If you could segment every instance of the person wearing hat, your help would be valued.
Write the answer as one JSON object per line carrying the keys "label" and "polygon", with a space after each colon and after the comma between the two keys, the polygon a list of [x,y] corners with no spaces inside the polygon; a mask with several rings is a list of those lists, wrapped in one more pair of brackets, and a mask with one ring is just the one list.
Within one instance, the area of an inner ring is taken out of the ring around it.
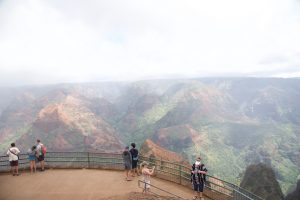
{"label": "person wearing hat", "polygon": [[147,163],[149,162],[143,161],[141,164],[142,171],[143,181],[145,184],[143,191],[143,192],[147,193],[146,192],[150,190],[150,176],[154,174],[155,166],[151,169],[148,168],[149,164]]}
{"label": "person wearing hat", "polygon": [[193,185],[194,189],[194,195],[193,199],[197,199],[199,195],[199,198],[200,200],[204,200],[203,195],[204,184],[205,180],[205,175],[207,174],[207,170],[204,165],[205,164],[201,164],[201,158],[199,157],[198,156],[195,162],[192,166],[191,175],[191,181]]}
{"label": "person wearing hat", "polygon": [[124,161],[125,174],[126,178],[127,181],[131,181],[131,179],[132,181],[130,172],[132,168],[132,157],[128,146],[126,146],[124,151],[123,152],[122,156]]}

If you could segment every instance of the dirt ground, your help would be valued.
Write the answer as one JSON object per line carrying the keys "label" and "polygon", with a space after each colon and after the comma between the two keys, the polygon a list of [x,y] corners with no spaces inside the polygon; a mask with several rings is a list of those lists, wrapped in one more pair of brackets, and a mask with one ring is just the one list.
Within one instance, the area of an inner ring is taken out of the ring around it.
{"label": "dirt ground", "polygon": [[[134,177],[133,181],[126,181],[124,177],[124,173],[120,171],[99,170],[89,169],[67,170],[51,170],[51,169],[44,172],[38,172],[32,175],[28,172],[24,172],[19,176],[14,176],[7,174],[0,174],[0,200],[83,200],[115,200],[119,199],[128,200],[142,199],[147,200],[156,200],[160,199],[165,200],[170,200],[173,198],[165,197],[161,197],[159,198],[152,195],[146,195],[141,193],[142,189],[138,187],[138,181],[140,177]],[[151,184],[187,199],[191,199],[192,195],[192,190],[174,183],[156,178],[152,178]],[[167,194],[159,191],[154,188],[151,188],[152,191],[164,196],[170,196]]]}

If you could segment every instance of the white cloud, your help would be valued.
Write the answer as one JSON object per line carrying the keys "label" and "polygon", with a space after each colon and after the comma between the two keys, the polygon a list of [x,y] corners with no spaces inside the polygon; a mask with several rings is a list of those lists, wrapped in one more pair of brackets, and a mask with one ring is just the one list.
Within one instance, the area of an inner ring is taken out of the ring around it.
{"label": "white cloud", "polygon": [[[158,1],[154,0],[138,1],[123,1],[119,0],[105,1],[85,1],[65,0],[49,1],[29,0],[7,1],[0,2],[0,80],[0,84],[17,82],[18,84],[49,83],[71,81],[94,81],[98,79],[109,79],[122,80],[164,75],[181,74],[185,76],[198,76],[230,74],[274,76],[298,76],[300,70],[300,39],[300,10],[299,1],[293,0],[212,0],[208,1],[198,0],[187,1],[171,0]],[[284,71],[298,66],[299,70]],[[26,72],[26,77],[21,76]]]}

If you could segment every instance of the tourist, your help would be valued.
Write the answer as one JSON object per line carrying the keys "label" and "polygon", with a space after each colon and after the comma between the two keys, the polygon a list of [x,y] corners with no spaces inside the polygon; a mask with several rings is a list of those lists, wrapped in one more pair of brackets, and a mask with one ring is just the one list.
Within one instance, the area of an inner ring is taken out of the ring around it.
{"label": "tourist", "polygon": [[31,146],[33,147],[29,149],[27,153],[28,155],[28,157],[30,164],[31,175],[34,172],[36,172],[36,160],[38,155],[37,153],[36,146]]}
{"label": "tourist", "polygon": [[38,159],[37,159],[40,164],[41,169],[39,170],[44,171],[45,169],[44,157],[45,155],[45,148],[44,143],[43,145],[39,139],[37,141],[36,152],[37,150]]}
{"label": "tourist", "polygon": [[136,150],[136,146],[135,143],[131,143],[131,147],[132,147],[130,150],[130,151],[132,158],[132,176],[135,176],[135,173],[138,177],[140,175],[137,167],[138,159],[138,155],[139,153],[137,149]]}
{"label": "tourist", "polygon": [[130,172],[132,168],[132,157],[128,146],[126,146],[124,151],[123,152],[122,156],[124,161],[125,172],[126,178],[127,181],[131,181],[131,179],[132,181]]}
{"label": "tourist", "polygon": [[19,176],[18,169],[18,164],[20,163],[18,163],[20,150],[16,147],[15,148],[15,143],[11,143],[11,147],[8,149],[7,154],[9,156],[9,160],[11,168],[12,174],[14,176]]}
{"label": "tourist", "polygon": [[150,190],[150,176],[154,174],[155,166],[151,169],[148,168],[149,164],[145,161],[144,160],[141,164],[142,171],[143,181],[145,185],[144,186],[143,192],[148,193],[146,192]]}
{"label": "tourist", "polygon": [[191,175],[191,181],[193,185],[194,189],[194,195],[193,199],[197,199],[199,195],[199,199],[201,200],[204,200],[203,195],[204,184],[205,178],[204,174],[205,175],[207,174],[207,170],[204,165],[205,164],[201,164],[201,159],[202,158],[198,157],[195,162],[192,166]]}

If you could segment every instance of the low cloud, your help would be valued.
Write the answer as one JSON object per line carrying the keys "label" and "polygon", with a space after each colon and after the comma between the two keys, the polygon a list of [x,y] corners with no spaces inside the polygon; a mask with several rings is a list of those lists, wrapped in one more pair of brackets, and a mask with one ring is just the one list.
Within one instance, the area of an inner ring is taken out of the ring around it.
{"label": "low cloud", "polygon": [[300,52],[300,8],[299,1],[293,0],[258,0],[246,1],[230,0],[225,2],[220,0],[183,2],[175,0],[155,1],[123,1],[119,0],[105,1],[85,1],[68,0],[64,1],[56,0],[49,1],[29,0],[9,1],[0,1],[0,84],[33,84],[67,82],[78,82],[104,80],[130,80],[141,79],[145,77],[169,77],[175,74],[183,77],[237,74],[256,76],[281,76],[294,76],[300,73],[296,69],[299,64],[298,56]]}

